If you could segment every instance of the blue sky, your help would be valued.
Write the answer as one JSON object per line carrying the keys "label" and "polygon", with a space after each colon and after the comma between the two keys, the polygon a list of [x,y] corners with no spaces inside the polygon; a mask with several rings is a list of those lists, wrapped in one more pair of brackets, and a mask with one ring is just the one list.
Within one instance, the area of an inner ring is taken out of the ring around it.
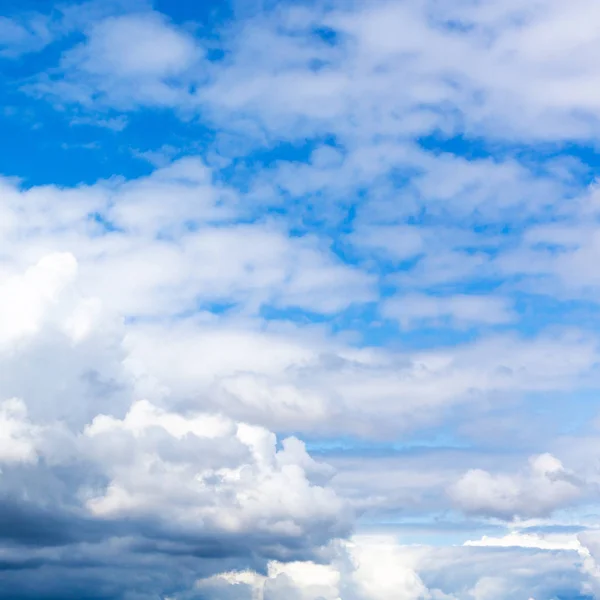
{"label": "blue sky", "polygon": [[518,2],[511,0],[238,1],[87,0],[72,2],[0,0],[0,585],[0,598],[308,600],[574,600],[600,595],[599,457],[600,275],[600,202],[598,194],[600,97],[596,91],[599,9],[592,0]]}

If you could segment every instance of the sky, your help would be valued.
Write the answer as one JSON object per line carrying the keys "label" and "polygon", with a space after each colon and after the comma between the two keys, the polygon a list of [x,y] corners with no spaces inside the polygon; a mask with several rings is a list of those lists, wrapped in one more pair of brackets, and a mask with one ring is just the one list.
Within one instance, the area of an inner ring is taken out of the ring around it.
{"label": "sky", "polygon": [[0,600],[592,600],[600,597],[600,250],[600,62],[600,4],[593,0],[104,0],[0,0]]}

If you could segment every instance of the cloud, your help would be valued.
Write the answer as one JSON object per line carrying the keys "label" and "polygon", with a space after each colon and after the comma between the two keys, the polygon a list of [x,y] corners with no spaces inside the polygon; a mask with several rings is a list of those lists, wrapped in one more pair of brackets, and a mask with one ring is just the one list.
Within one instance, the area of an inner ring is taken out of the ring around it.
{"label": "cloud", "polygon": [[460,295],[445,297],[433,297],[425,295],[414,295],[401,298],[395,298],[385,303],[382,309],[384,316],[398,320],[404,328],[409,328],[415,324],[432,323],[434,326],[448,322],[453,325],[461,326],[486,325],[500,325],[509,323],[515,318],[506,299],[493,297]]}
{"label": "cloud", "polygon": [[[18,15],[0,19],[0,53],[19,74],[7,89],[58,139],[39,147],[89,146],[57,133],[61,122],[112,128],[110,144],[96,131],[106,169],[126,173],[93,183],[64,186],[59,171],[46,186],[28,165],[25,180],[0,179],[0,564],[3,598],[227,598],[315,600],[483,600],[567,598],[597,593],[596,548],[593,499],[597,483],[593,391],[598,387],[597,282],[597,196],[588,152],[564,142],[590,144],[598,132],[597,67],[592,58],[598,43],[593,0],[517,2],[332,2],[235,11],[219,29],[183,20],[196,13],[190,5],[163,15],[143,0],[119,0],[66,5],[47,17]],[[561,509],[575,516],[580,539],[503,529],[503,522],[535,516],[537,528],[557,528]],[[393,539],[348,538],[353,528],[385,528],[431,544],[408,547]],[[92,181],[98,166],[82,156],[81,176]],[[147,161],[134,174],[124,152]],[[61,112],[49,118],[43,99]],[[50,51],[24,58],[55,41]]]}
{"label": "cloud", "polygon": [[71,34],[78,33],[95,21],[136,10],[147,11],[150,7],[146,0],[106,0],[101,2],[96,0],[88,0],[84,2],[66,3],[54,6],[47,12],[41,10],[11,10],[7,7],[6,14],[0,18],[0,58],[15,60],[20,59],[29,54],[42,54],[49,45],[63,40]]}
{"label": "cloud", "polygon": [[[597,11],[590,0],[579,0],[566,14],[563,6],[553,0],[547,0],[525,8],[513,2],[483,6],[467,1],[442,10],[433,3],[360,3],[349,8],[338,4],[295,20],[293,10],[276,13],[248,24],[236,35],[234,60],[221,71],[203,96],[214,104],[228,87],[227,102],[215,110],[217,115],[237,111],[256,118],[278,135],[295,136],[310,133],[313,126],[330,130],[343,139],[358,139],[362,136],[415,136],[437,130],[510,139],[555,139],[590,137],[597,128],[597,103],[589,85],[596,75],[595,67],[585,59],[586,52],[598,44],[598,37],[583,22]],[[257,52],[256,40],[264,35],[282,50],[274,55]],[[329,28],[335,41],[329,46],[313,33],[319,26]],[[587,34],[576,38],[570,33],[580,28]],[[315,54],[321,60],[317,69],[311,61]],[[547,94],[548,89],[563,89],[562,94]],[[560,26],[566,19],[572,28]]]}
{"label": "cloud", "polygon": [[431,596],[399,547],[390,540],[379,540],[359,539],[338,549],[336,560],[330,566],[311,563],[270,563],[265,577],[250,572],[226,573],[197,582],[198,589],[212,597],[219,597],[246,598],[254,600],[278,600],[282,598],[293,598],[297,600],[309,600],[315,598],[326,600],[336,600],[341,597],[357,600],[387,600],[393,598],[408,600]]}
{"label": "cloud", "polygon": [[189,78],[191,70],[202,64],[203,51],[192,35],[172,24],[161,13],[147,11],[103,16],[84,24],[86,40],[63,54],[59,69],[61,77],[46,74],[35,84],[26,88],[37,95],[49,95],[58,101],[80,103],[87,106],[97,105],[125,109],[143,105],[180,108],[189,103],[191,98],[187,87],[195,80]]}
{"label": "cloud", "polygon": [[351,242],[359,248],[400,261],[412,258],[425,252],[425,236],[421,228],[406,226],[381,225],[377,226],[358,227],[351,236]]}
{"label": "cloud", "polygon": [[32,14],[23,19],[10,18],[6,16],[0,17],[0,58],[15,59],[26,53],[37,52],[41,50],[53,40],[54,36],[51,26],[50,20],[41,14]]}
{"label": "cloud", "polygon": [[[100,312],[86,313],[90,300],[79,294],[75,277],[76,262],[70,254],[49,255],[19,278],[20,305],[34,308],[34,325],[17,338],[11,329],[1,350],[3,376],[0,394],[18,390],[19,396],[0,401],[0,502],[3,514],[16,511],[11,523],[0,520],[0,554],[11,560],[4,597],[55,597],[68,583],[73,594],[78,588],[76,571],[80,560],[105,575],[86,575],[89,583],[98,578],[100,589],[107,589],[115,563],[109,556],[115,551],[132,572],[144,573],[148,566],[137,564],[139,554],[206,558],[206,573],[215,568],[211,560],[261,563],[267,556],[278,560],[309,559],[332,539],[348,534],[352,512],[327,484],[332,471],[311,458],[298,438],[279,439],[264,427],[237,422],[222,414],[207,412],[176,412],[136,398],[131,374],[125,367],[127,354],[119,324],[111,324],[112,315]],[[40,566],[36,576],[23,588],[12,576],[28,564]],[[191,572],[173,567],[168,576],[175,586],[184,584]],[[45,576],[56,578],[57,570],[67,570],[66,578],[42,591]],[[114,583],[110,597],[125,597],[126,581]],[[34,532],[29,524],[41,519],[45,524]],[[67,562],[64,553],[72,553]]]}
{"label": "cloud", "polygon": [[23,338],[37,333],[42,324],[42,320],[49,309],[53,307],[64,287],[72,281],[76,273],[76,261],[72,255],[63,253],[51,255],[44,258],[36,265],[28,269],[23,276],[14,276],[7,279],[0,287],[0,320],[0,344],[4,346],[13,344]]}
{"label": "cloud", "polygon": [[[23,189],[5,181],[2,205],[5,253],[13,258],[9,271],[25,269],[49,253],[68,250],[78,261],[78,286],[83,294],[98,299],[107,311],[134,321],[127,326],[128,369],[135,373],[140,390],[158,400],[168,397],[180,407],[197,408],[199,402],[237,418],[283,430],[328,431],[334,423],[337,430],[363,435],[387,436],[439,419],[447,408],[500,393],[513,395],[576,388],[581,377],[593,377],[596,354],[594,337],[572,332],[547,333],[530,340],[514,335],[483,338],[450,350],[392,351],[353,347],[343,336],[332,336],[323,327],[286,323],[285,311],[295,308],[329,317],[378,297],[373,275],[346,263],[334,254],[321,236],[289,236],[284,221],[236,222],[244,212],[232,190],[213,180],[213,174],[201,161],[188,157],[156,170],[149,176],[125,182],[115,180],[66,190],[50,186]],[[73,312],[66,326],[83,334],[99,310],[89,301]],[[262,310],[282,311],[284,318],[265,328]],[[23,383],[7,386],[7,397],[22,397]],[[27,312],[26,327],[34,327],[36,316]],[[207,309],[195,317],[184,317],[199,306]],[[472,310],[462,308],[461,319],[472,319]],[[15,327],[19,321],[11,315],[5,327]],[[210,314],[214,302],[226,308]],[[20,300],[14,309],[21,311],[27,306]],[[566,363],[562,358],[567,348],[570,358]],[[116,364],[107,370],[116,374]]]}
{"label": "cloud", "polygon": [[[104,517],[117,516],[145,516],[184,526],[190,532],[197,528],[200,536],[212,531],[252,536],[253,532],[262,532],[300,540],[306,545],[307,526],[322,535],[331,527],[333,534],[344,512],[344,505],[331,490],[311,485],[309,472],[320,469],[305,452],[303,444],[297,440],[282,440],[283,448],[277,452],[275,435],[262,428],[233,423],[223,418],[199,415],[186,418],[178,414],[164,412],[142,400],[134,404],[122,421],[102,415],[97,416],[83,433],[99,455],[111,480],[99,495],[91,495],[85,502],[92,514]],[[206,464],[202,465],[196,456],[206,454]],[[125,450],[127,459],[119,456]]]}
{"label": "cloud", "polygon": [[517,276],[522,279],[521,287],[539,294],[551,294],[562,299],[577,299],[595,303],[598,281],[594,266],[598,252],[597,204],[598,200],[597,184],[593,183],[578,196],[573,203],[552,221],[543,221],[535,224],[527,230],[517,246],[497,258],[498,266],[505,277]]}
{"label": "cloud", "polygon": [[465,542],[465,546],[480,547],[525,548],[535,548],[547,550],[570,550],[579,551],[583,548],[580,541],[572,534],[551,534],[525,533],[514,531],[503,537],[497,538],[485,536],[479,540],[470,540]]}
{"label": "cloud", "polygon": [[[6,240],[35,239],[39,247],[28,246],[29,255],[61,244],[78,254],[51,253],[18,273],[23,257],[4,268],[3,280],[10,302],[4,310],[1,392],[6,449],[2,454],[2,488],[6,505],[26,493],[22,523],[46,510],[51,523],[62,523],[66,538],[49,531],[30,541],[30,554],[9,552],[12,561],[39,561],[49,571],[64,563],[64,553],[76,551],[81,560],[104,570],[98,584],[102,590],[115,566],[106,556],[115,552],[144,580],[138,589],[183,589],[194,571],[169,566],[170,583],[161,582],[138,562],[138,553],[185,557],[202,556],[207,577],[229,564],[236,569],[246,561],[298,561],[321,556],[330,539],[348,534],[351,521],[350,503],[335,490],[349,489],[331,481],[333,472],[310,457],[301,441],[291,438],[278,441],[265,425],[281,430],[353,432],[377,439],[436,418],[445,407],[485,393],[557,390],[570,385],[595,365],[595,341],[575,335],[526,341],[510,336],[484,340],[456,348],[414,353],[354,348],[318,327],[304,329],[288,324],[265,326],[256,317],[207,315],[173,321],[123,323],[119,317],[126,305],[117,304],[112,286],[92,288],[85,272],[100,247],[104,253],[127,242],[127,237],[162,244],[155,234],[180,223],[176,216],[140,220],[127,215],[128,206],[136,206],[135,183],[66,190],[7,187],[4,208],[9,216],[20,205],[30,212],[30,220],[6,219]],[[401,584],[409,597],[420,597],[422,577],[388,564],[385,575],[372,574],[396,553],[386,549],[361,557],[362,565],[348,582],[366,598],[384,598]],[[150,205],[164,194],[163,186],[204,191],[210,180],[199,164],[183,162],[139,182]],[[554,482],[554,467],[533,466],[553,502],[567,502],[561,481]],[[88,216],[106,208],[116,193],[122,204],[112,212],[115,230]],[[299,583],[289,575],[277,576],[271,593],[296,593]],[[8,541],[32,536],[22,525],[3,534]],[[41,597],[42,576],[31,581],[31,596]],[[78,576],[71,572],[61,581],[76,591]],[[527,485],[508,509],[529,499]],[[18,581],[10,579],[6,589],[18,598]],[[118,578],[111,593],[117,598],[126,584]],[[51,211],[52,200],[65,194],[59,210]],[[424,483],[425,489],[444,486],[441,481]],[[566,347],[571,348],[568,365],[561,358]],[[89,298],[85,290],[97,289],[98,298]],[[189,209],[184,201],[180,207],[185,219]],[[65,235],[63,223],[74,224]]]}
{"label": "cloud", "polygon": [[470,470],[459,479],[449,490],[449,494],[456,506],[468,513],[489,515],[505,518],[546,516],[556,509],[569,503],[581,495],[583,484],[571,473],[564,468],[561,462],[550,454],[545,454],[530,458],[529,471],[523,474],[511,475],[500,474],[493,475],[483,470]]}
{"label": "cloud", "polygon": [[[146,364],[163,385],[152,393],[188,399],[186,404],[193,405],[199,397],[241,419],[266,423],[277,428],[336,433],[346,432],[377,439],[384,439],[436,421],[451,407],[484,402],[500,395],[517,397],[525,393],[541,393],[568,388],[584,374],[592,375],[596,359],[594,340],[568,334],[529,341],[507,336],[498,336],[448,349],[435,349],[418,352],[391,352],[368,348],[354,349],[336,340],[325,340],[317,333],[303,335],[299,328],[272,327],[260,334],[252,322],[230,329],[226,320],[182,322],[165,333],[164,328],[142,325],[132,329],[128,338],[132,359]],[[562,358],[567,346],[572,354],[568,365]],[[198,356],[198,362],[188,362]]]}
{"label": "cloud", "polygon": [[27,410],[25,405],[20,399],[11,399],[3,402],[0,406],[0,422],[2,433],[0,437],[0,462],[4,463],[23,462],[33,462],[37,459],[36,448],[36,438],[39,434],[39,428],[32,425],[27,418]]}
{"label": "cloud", "polygon": [[87,44],[65,58],[66,62],[76,65],[79,70],[95,75],[113,74],[118,77],[163,77],[176,75],[186,70],[195,58],[196,48],[193,40],[169,26],[165,19],[158,13],[151,13],[108,18],[93,26],[88,35]]}
{"label": "cloud", "polygon": [[597,591],[600,579],[600,570],[596,561],[596,546],[597,532],[592,530],[582,533],[577,536],[570,534],[532,534],[515,531],[501,538],[492,538],[485,536],[480,540],[467,541],[464,545],[478,547],[523,548],[540,549],[550,551],[569,551],[576,552],[580,560],[580,568],[584,578],[582,584],[581,593],[594,595]]}
{"label": "cloud", "polygon": [[[402,546],[392,537],[355,536],[351,542],[339,548],[336,560],[327,566],[310,563],[279,564],[271,563],[265,577],[251,572],[228,572],[215,577],[200,580],[196,586],[202,597],[238,600],[277,600],[285,598],[304,600],[311,598],[362,600],[408,600],[422,598],[433,600],[500,600],[508,594],[516,598],[550,598],[557,594],[571,594],[586,593],[579,586],[578,579],[580,572],[571,560],[576,553],[571,547],[556,551],[535,549],[507,548],[501,551],[493,548],[442,548]],[[176,598],[195,598],[193,594],[184,594]],[[547,578],[538,578],[542,572]]]}
{"label": "cloud", "polygon": [[92,296],[100,296],[110,308],[129,317],[173,312],[184,313],[196,307],[199,300],[234,305],[243,303],[250,312],[258,311],[264,303],[283,309],[292,307],[325,314],[336,312],[354,303],[365,303],[374,298],[374,279],[368,274],[345,264],[316,236],[288,237],[285,224],[277,221],[249,223],[238,222],[244,215],[234,191],[214,181],[212,172],[198,158],[186,157],[157,170],[147,177],[131,181],[101,182],[94,186],[63,190],[50,186],[20,190],[6,181],[2,208],[6,245],[12,241],[23,245],[23,256],[32,262],[51,251],[66,249],[79,259],[82,288]]}
{"label": "cloud", "polygon": [[[313,136],[323,129],[354,145],[361,140],[415,137],[437,131],[512,140],[590,139],[598,129],[598,104],[593,85],[598,70],[588,58],[600,41],[589,25],[597,11],[593,0],[578,0],[567,9],[557,0],[544,0],[527,7],[513,1],[482,6],[474,2],[461,2],[442,10],[433,2],[360,2],[349,7],[340,3],[310,9],[294,7],[263,12],[232,27],[221,36],[227,59],[197,69],[200,43],[182,28],[171,23],[143,4],[94,19],[92,28],[84,21],[88,38],[84,45],[65,53],[56,79],[44,79],[33,89],[63,101],[133,110],[141,106],[170,106],[188,112],[206,111],[222,129],[252,132],[251,122],[257,122],[275,138],[296,139]],[[17,25],[5,25],[7,39],[21,38],[25,35]],[[129,48],[123,60],[115,60],[114,46]]]}

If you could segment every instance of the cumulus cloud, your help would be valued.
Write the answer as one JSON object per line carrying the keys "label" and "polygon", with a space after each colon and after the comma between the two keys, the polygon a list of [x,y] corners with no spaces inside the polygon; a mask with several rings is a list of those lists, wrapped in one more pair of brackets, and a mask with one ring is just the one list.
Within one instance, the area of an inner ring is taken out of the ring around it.
{"label": "cumulus cloud", "polygon": [[[120,544],[119,560],[135,562],[135,554],[145,545],[157,545],[156,551],[191,557],[198,553],[219,554],[224,560],[303,559],[315,554],[332,539],[346,534],[352,517],[344,501],[327,485],[332,472],[308,456],[304,444],[295,438],[280,439],[263,427],[244,424],[217,413],[175,412],[136,398],[133,378],[125,366],[127,355],[118,324],[106,327],[110,315],[94,314],[91,320],[78,310],[87,308],[88,299],[79,295],[74,277],[77,262],[69,255],[49,255],[21,276],[7,280],[19,294],[19,305],[32,311],[34,328],[9,329],[2,352],[2,369],[10,369],[10,377],[3,378],[2,395],[13,387],[19,388],[19,399],[9,397],[0,403],[0,501],[4,515],[16,510],[19,517],[6,522],[0,520],[0,537],[4,553],[30,536],[29,552],[19,551],[10,560],[36,562],[47,571],[63,561],[57,554],[69,548],[98,569],[112,569],[103,557],[113,544]],[[28,532],[26,522],[44,519],[47,529],[56,523],[56,531]],[[40,594],[43,572],[31,584],[32,594]],[[21,598],[23,592],[8,585],[9,594]],[[184,581],[189,574],[169,575]]]}
{"label": "cumulus cloud", "polygon": [[[437,600],[500,600],[508,596],[516,598],[550,598],[571,582],[576,592],[586,593],[586,587],[594,578],[587,580],[581,588],[577,582],[581,573],[572,561],[578,551],[587,552],[583,547],[572,544],[541,549],[545,546],[512,547],[500,550],[482,545],[477,549],[468,547],[442,548],[401,546],[394,538],[358,536],[337,550],[337,560],[326,566],[312,563],[270,564],[266,576],[250,572],[228,572],[198,581],[197,589],[203,597],[239,600],[277,600],[285,598],[303,600],[311,598],[362,600],[422,599]],[[197,597],[191,593],[181,595],[181,599]]]}
{"label": "cumulus cloud", "polygon": [[449,493],[456,506],[470,513],[484,514],[506,518],[544,516],[575,499],[582,493],[583,484],[574,475],[564,468],[561,462],[549,453],[530,458],[528,472],[513,475],[503,474],[495,475],[483,470],[471,470],[466,473],[449,489]]}
{"label": "cumulus cloud", "polygon": [[76,272],[76,262],[73,256],[69,254],[54,254],[44,258],[36,265],[28,269],[23,276],[11,276],[0,286],[0,342],[4,347],[18,342],[21,338],[31,336],[38,332],[43,323],[43,319],[50,310],[56,305],[63,288],[73,280]]}
{"label": "cumulus cloud", "polygon": [[[2,366],[2,483],[5,511],[16,511],[14,498],[28,497],[15,514],[22,515],[2,534],[7,541],[31,536],[19,523],[42,518],[57,525],[32,543],[30,554],[18,554],[20,561],[62,562],[61,552],[76,551],[83,561],[113,569],[105,554],[116,551],[140,575],[148,570],[136,562],[136,551],[173,556],[205,556],[207,577],[227,564],[274,559],[282,562],[274,583],[263,583],[267,593],[327,594],[317,576],[306,592],[299,592],[312,575],[289,575],[283,562],[322,554],[329,540],[347,534],[351,520],[349,505],[338,492],[349,488],[331,482],[332,471],[309,457],[302,442],[290,437],[279,442],[264,425],[269,422],[276,430],[295,428],[325,432],[334,418],[336,432],[344,430],[377,437],[403,429],[424,409],[423,420],[432,418],[432,409],[466,399],[477,385],[481,392],[560,389],[595,363],[594,343],[577,337],[531,342],[504,338],[440,352],[400,353],[354,349],[318,329],[303,331],[283,327],[257,329],[253,319],[186,319],[177,324],[123,324],[106,289],[96,299],[85,296],[88,253],[96,241],[98,221],[92,220],[92,235],[83,224],[72,247],[81,257],[80,263],[69,253],[49,254],[19,273],[15,263],[5,269],[5,300]],[[576,497],[566,471],[549,456],[532,462],[534,485],[517,475],[517,489],[505,504],[504,480],[487,474],[479,493],[464,492],[479,503],[467,511],[517,512],[532,499],[534,487],[543,485],[548,502],[535,515]],[[363,599],[385,599],[402,585],[409,597],[420,598],[426,586],[419,575],[396,568],[397,550],[387,547],[351,551],[351,561],[360,561],[344,583]],[[79,189],[74,197],[88,200],[86,205],[64,203],[65,219],[82,219],[77,214],[105,197],[102,188],[88,195]],[[139,589],[185,587],[192,574],[186,567],[168,585],[150,577]],[[60,212],[47,221],[37,217],[47,229],[45,247],[54,239],[70,241],[60,233]],[[25,192],[44,207],[47,200],[41,190]],[[568,365],[561,358],[566,343],[574,348]],[[21,197],[10,186],[8,209]],[[36,578],[31,584],[38,597],[44,580]],[[459,493],[470,481],[468,473],[456,486]],[[6,588],[14,595],[19,588],[16,580]],[[72,574],[63,582],[78,590]],[[397,402],[395,398],[413,398],[413,405]],[[494,491],[500,486],[502,499],[498,502]],[[209,561],[216,555],[222,557],[218,565]],[[369,397],[368,412],[362,403]]]}
{"label": "cumulus cloud", "polygon": [[[231,422],[223,418],[207,416],[183,416],[162,411],[143,401],[133,405],[122,421],[102,415],[96,417],[83,433],[91,441],[91,445],[100,455],[111,481],[99,495],[92,495],[85,501],[89,511],[98,516],[151,516],[155,519],[167,519],[171,526],[176,523],[204,534],[215,530],[233,534],[250,536],[258,532],[296,539],[307,538],[307,527],[327,539],[327,529],[333,536],[344,513],[344,504],[331,490],[310,484],[310,470],[320,470],[306,453],[303,444],[296,440],[283,440],[283,449],[276,451],[276,436],[265,429]],[[205,455],[205,465],[198,455]],[[343,533],[343,525],[339,525],[339,534]]]}
{"label": "cumulus cloud", "polygon": [[201,592],[208,593],[209,597],[231,597],[236,599],[271,600],[290,598],[297,600],[309,600],[315,598],[326,600],[337,600],[341,597],[353,600],[387,600],[393,598],[408,600],[432,597],[413,569],[414,560],[390,539],[366,539],[357,540],[338,548],[335,561],[330,566],[307,562],[287,563],[270,562],[266,576],[261,576],[251,572],[225,573],[197,582],[197,586]]}

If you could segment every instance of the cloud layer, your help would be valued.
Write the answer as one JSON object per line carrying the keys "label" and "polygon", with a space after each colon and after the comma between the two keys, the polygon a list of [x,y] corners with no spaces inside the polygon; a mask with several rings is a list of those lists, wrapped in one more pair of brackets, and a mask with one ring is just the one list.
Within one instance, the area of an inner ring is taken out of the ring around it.
{"label": "cloud layer", "polygon": [[0,19],[2,123],[6,128],[0,184],[0,598],[304,600],[581,600],[598,596],[598,414],[599,360],[597,138],[600,110],[596,89],[597,7],[592,0],[516,2],[460,0],[276,3],[161,3],[142,0],[96,0],[13,9]]}

